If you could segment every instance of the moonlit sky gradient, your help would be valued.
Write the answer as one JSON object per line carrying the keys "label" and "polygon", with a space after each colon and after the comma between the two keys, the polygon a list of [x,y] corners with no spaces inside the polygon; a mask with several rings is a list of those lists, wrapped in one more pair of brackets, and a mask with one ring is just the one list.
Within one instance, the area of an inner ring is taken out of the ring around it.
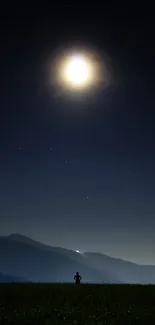
{"label": "moonlit sky gradient", "polygon": [[[155,54],[153,30],[154,24],[150,16],[145,10],[134,16],[126,12],[122,14],[106,9],[102,15],[92,10],[91,17],[84,14],[79,19],[78,8],[67,7],[64,20],[59,18],[59,12],[51,14],[53,8],[37,9],[37,13],[19,9],[10,17],[4,13],[1,23],[2,47],[0,65],[1,96],[0,103],[0,234],[21,233],[48,244],[60,246],[81,251],[97,251],[140,263],[155,264],[155,125],[154,121],[155,97]],[[102,58],[110,77],[107,85],[97,87],[85,94],[71,94],[48,83],[49,77],[47,71],[49,60],[54,58],[59,48],[64,49],[71,45],[76,46],[81,44],[87,49],[92,49]]]}

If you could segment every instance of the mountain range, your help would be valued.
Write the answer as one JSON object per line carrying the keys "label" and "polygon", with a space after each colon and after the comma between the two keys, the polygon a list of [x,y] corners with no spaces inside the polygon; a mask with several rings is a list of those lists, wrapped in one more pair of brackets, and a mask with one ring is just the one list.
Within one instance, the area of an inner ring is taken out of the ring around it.
{"label": "mountain range", "polygon": [[110,257],[104,254],[98,253],[86,252],[83,254],[64,248],[46,245],[19,234],[12,234],[12,235],[0,237],[0,282],[24,282],[28,281],[35,282],[73,282],[73,277],[76,271],[79,271],[82,276],[82,283],[140,283],[144,284],[149,283],[155,283],[155,266],[140,265],[119,259]]}

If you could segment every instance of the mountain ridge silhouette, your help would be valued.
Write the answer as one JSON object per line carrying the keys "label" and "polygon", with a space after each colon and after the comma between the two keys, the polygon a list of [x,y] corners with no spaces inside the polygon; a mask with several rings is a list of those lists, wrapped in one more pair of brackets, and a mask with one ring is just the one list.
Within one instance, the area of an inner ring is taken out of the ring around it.
{"label": "mountain ridge silhouette", "polygon": [[3,274],[11,274],[12,277],[23,278],[33,282],[73,282],[73,276],[77,270],[81,273],[83,282],[98,283],[155,283],[155,266],[148,266],[142,265],[142,266],[132,262],[122,260],[119,258],[114,258],[101,253],[87,252],[80,254],[72,250],[55,246],[50,246],[34,240],[21,234],[11,234],[7,236],[0,236],[0,272]]}

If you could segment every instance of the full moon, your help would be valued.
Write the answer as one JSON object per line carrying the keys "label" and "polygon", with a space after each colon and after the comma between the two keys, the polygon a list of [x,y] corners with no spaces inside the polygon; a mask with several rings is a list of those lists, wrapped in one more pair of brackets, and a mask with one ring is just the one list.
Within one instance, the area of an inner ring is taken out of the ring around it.
{"label": "full moon", "polygon": [[92,93],[93,95],[95,90],[107,87],[109,83],[109,79],[107,71],[106,65],[101,56],[94,49],[88,48],[88,49],[77,46],[73,47],[72,43],[67,49],[57,49],[53,55],[53,60],[51,57],[47,63],[47,74],[48,78],[47,83],[49,80],[49,86],[53,86],[55,89],[55,96],[62,96],[70,93],[73,94],[85,94],[87,95]]}
{"label": "full moon", "polygon": [[66,79],[70,82],[75,85],[80,85],[84,84],[88,81],[89,77],[89,68],[87,60],[82,56],[80,55],[73,55],[68,61],[66,65]]}
{"label": "full moon", "polygon": [[95,64],[91,58],[87,54],[83,53],[71,53],[73,54],[69,54],[62,59],[59,63],[59,80],[61,83],[63,87],[67,87],[69,89],[74,89],[76,90],[81,89],[79,90],[84,89],[94,84],[95,84],[95,68],[96,70]]}

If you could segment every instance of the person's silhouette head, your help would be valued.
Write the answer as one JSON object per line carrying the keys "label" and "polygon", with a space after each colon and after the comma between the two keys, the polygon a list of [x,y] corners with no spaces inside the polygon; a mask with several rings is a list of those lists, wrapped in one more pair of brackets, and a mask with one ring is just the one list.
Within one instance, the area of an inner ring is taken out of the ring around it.
{"label": "person's silhouette head", "polygon": [[79,275],[79,272],[76,272],[77,275]]}

